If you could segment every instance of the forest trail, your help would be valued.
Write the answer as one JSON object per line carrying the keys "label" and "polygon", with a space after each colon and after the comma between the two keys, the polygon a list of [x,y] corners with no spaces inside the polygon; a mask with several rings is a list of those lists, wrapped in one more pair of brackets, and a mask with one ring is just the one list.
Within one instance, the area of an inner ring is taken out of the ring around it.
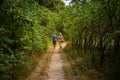
{"label": "forest trail", "polygon": [[[60,47],[59,49],[58,45],[54,51],[53,56],[52,54],[51,60],[49,64],[49,68],[48,75],[49,79],[47,80],[65,80],[65,74],[63,68],[63,62],[61,58],[61,54],[59,52]],[[66,44],[63,44],[63,48],[64,48]]]}
{"label": "forest trail", "polygon": [[[59,46],[56,46],[56,50],[55,48],[54,50],[47,53],[38,61],[38,65],[36,67],[27,78],[27,79],[24,80],[65,80],[65,74],[63,70],[63,65],[61,57],[60,50]],[[63,49],[66,45],[66,43],[63,43]],[[52,49],[51,47],[50,49]]]}

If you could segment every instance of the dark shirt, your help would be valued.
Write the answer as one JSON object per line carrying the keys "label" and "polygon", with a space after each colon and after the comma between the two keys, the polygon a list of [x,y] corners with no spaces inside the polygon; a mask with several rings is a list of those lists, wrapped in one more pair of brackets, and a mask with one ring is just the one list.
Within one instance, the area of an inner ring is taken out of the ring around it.
{"label": "dark shirt", "polygon": [[53,34],[55,35],[52,35],[52,37],[53,41],[57,41],[57,35]]}

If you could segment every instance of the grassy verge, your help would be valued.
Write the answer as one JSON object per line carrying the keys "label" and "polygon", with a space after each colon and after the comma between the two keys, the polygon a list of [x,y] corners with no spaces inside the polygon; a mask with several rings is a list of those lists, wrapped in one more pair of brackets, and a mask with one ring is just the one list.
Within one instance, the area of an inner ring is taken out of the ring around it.
{"label": "grassy verge", "polygon": [[[26,60],[30,60],[28,61],[27,61],[26,65],[22,67],[20,66],[19,66],[13,70],[12,71],[16,74],[12,77],[14,77],[14,80],[34,80],[32,78],[36,77],[37,79],[42,80],[47,80],[47,74],[48,64],[50,60],[52,53],[53,53],[51,48],[49,48],[44,54],[34,53],[30,55],[26,55]],[[35,76],[36,75],[38,76]]]}
{"label": "grassy verge", "polygon": [[78,54],[76,50],[75,49],[71,49],[69,46],[69,44],[62,53],[62,57],[64,62],[64,69],[66,76],[66,80],[110,80],[106,78],[105,78],[103,74],[99,72],[93,67],[88,67],[88,65],[86,65],[87,61],[86,63],[86,58],[89,58],[89,54],[88,56],[82,55],[82,51],[81,54]]}

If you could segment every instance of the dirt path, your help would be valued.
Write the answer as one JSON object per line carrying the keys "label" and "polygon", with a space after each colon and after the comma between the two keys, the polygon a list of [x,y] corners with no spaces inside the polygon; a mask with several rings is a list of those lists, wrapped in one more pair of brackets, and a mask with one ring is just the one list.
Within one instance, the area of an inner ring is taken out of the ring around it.
{"label": "dirt path", "polygon": [[[65,74],[63,68],[63,63],[61,62],[63,62],[61,58],[61,56],[59,52],[59,47],[57,47],[54,51],[53,56],[52,54],[51,60],[49,64],[49,68],[48,75],[49,79],[47,80],[65,80]],[[65,47],[65,44],[63,44],[63,47]]]}
{"label": "dirt path", "polygon": [[[65,80],[65,76],[62,66],[63,68],[62,58],[61,60],[60,50],[59,52],[60,49],[58,45],[55,50],[51,51],[52,49],[51,47],[49,51],[49,52],[45,54],[42,58],[38,60],[38,64],[34,70],[32,72],[27,78],[27,79],[24,80]],[[66,45],[66,44],[65,42],[63,45],[63,49]]]}

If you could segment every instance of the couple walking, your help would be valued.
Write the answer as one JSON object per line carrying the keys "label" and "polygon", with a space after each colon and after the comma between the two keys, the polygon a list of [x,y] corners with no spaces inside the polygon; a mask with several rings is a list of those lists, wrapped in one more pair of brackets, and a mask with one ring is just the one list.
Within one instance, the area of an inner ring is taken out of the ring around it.
{"label": "couple walking", "polygon": [[55,49],[57,42],[58,41],[60,49],[61,47],[62,49],[62,44],[64,39],[63,38],[62,33],[59,33],[58,37],[56,34],[52,35],[53,45],[54,50]]}

